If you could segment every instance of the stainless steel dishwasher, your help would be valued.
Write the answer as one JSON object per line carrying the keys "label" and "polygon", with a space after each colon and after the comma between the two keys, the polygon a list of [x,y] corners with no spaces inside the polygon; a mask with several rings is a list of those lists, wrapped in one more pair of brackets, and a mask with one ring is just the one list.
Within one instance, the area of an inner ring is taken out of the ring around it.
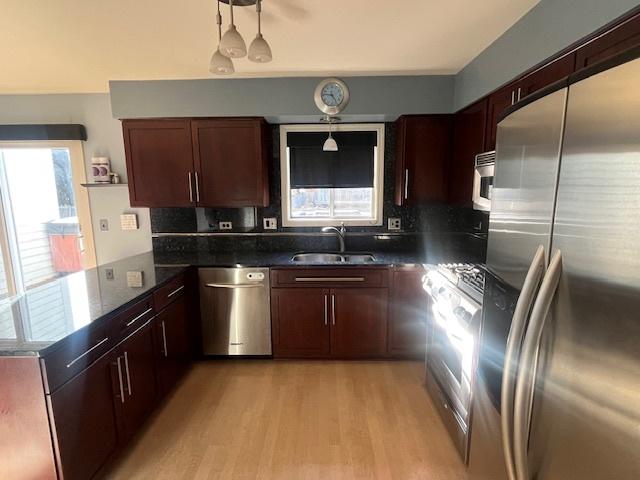
{"label": "stainless steel dishwasher", "polygon": [[248,268],[238,267],[236,268],[200,268],[199,273],[203,353],[207,355],[272,355],[271,335],[269,268]]}

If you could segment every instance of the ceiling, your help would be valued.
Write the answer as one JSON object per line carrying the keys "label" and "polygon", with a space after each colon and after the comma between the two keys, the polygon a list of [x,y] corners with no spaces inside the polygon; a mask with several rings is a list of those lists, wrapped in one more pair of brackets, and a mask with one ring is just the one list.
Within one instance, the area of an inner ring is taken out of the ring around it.
{"label": "ceiling", "polygon": [[[40,93],[107,92],[109,80],[204,78],[213,76],[208,72],[208,63],[217,41],[214,0],[2,0],[0,19],[0,93]],[[259,77],[339,74],[343,75],[440,74],[456,73],[535,5],[538,0],[263,0],[263,33],[273,49],[274,61],[268,64],[255,64],[245,59],[236,60],[236,77]],[[238,29],[249,44],[256,32],[256,15],[254,7],[235,8]],[[228,6],[222,4],[223,24],[229,23]]]}

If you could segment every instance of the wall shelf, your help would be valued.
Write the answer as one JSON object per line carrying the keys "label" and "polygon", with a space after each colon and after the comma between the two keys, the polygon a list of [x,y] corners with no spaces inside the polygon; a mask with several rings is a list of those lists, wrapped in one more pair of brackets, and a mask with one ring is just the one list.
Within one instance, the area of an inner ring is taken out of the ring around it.
{"label": "wall shelf", "polygon": [[116,183],[118,184],[110,183],[82,183],[80,184],[84,187],[115,187],[126,186],[129,184],[125,183]]}

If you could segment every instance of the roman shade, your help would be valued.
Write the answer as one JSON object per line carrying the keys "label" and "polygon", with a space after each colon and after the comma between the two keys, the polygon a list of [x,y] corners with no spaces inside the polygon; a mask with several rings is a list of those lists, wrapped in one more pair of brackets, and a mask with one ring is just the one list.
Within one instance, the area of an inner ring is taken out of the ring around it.
{"label": "roman shade", "polygon": [[46,140],[87,140],[87,135],[85,127],[80,124],[24,124],[22,125],[14,124],[12,125],[0,125],[0,141],[23,141]]}
{"label": "roman shade", "polygon": [[373,131],[356,131],[352,132],[337,132],[332,134],[338,145],[339,150],[335,152],[323,152],[323,145],[328,136],[328,132],[287,132],[287,145],[289,149],[290,173],[290,185],[292,189],[299,188],[372,188],[374,184],[374,148],[377,144],[377,133]]}

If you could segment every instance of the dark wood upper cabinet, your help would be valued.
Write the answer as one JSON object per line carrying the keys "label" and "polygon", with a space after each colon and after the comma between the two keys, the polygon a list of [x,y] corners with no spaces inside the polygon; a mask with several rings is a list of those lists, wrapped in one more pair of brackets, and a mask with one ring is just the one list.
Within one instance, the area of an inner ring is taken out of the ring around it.
{"label": "dark wood upper cabinet", "polygon": [[362,288],[344,288],[342,289],[331,289],[330,307],[331,327],[331,356],[339,358],[372,358],[385,356],[386,350],[386,344],[388,297],[388,289]]}
{"label": "dark wood upper cabinet", "polygon": [[451,139],[453,115],[435,114],[433,115],[413,115],[400,117],[396,123],[397,127],[397,146],[395,200],[396,205],[411,205],[446,202],[447,192],[446,174],[451,151]]}
{"label": "dark wood upper cabinet", "polygon": [[92,478],[116,449],[119,441],[117,427],[116,411],[113,402],[121,400],[115,396],[120,394],[113,389],[112,364],[115,360],[115,355],[109,354],[102,357],[81,373],[48,397],[49,408],[52,413],[52,432],[62,477],[67,480]]}
{"label": "dark wood upper cabinet", "polygon": [[268,134],[264,120],[257,119],[227,119],[193,120],[192,125],[195,164],[198,177],[198,205],[211,207],[222,206],[228,207],[269,206],[268,174]]}
{"label": "dark wood upper cabinet", "polygon": [[519,101],[529,95],[571,75],[574,71],[576,55],[574,51],[552,62],[547,64],[539,69],[528,75],[518,82],[517,96]]}
{"label": "dark wood upper cabinet", "polygon": [[635,47],[640,46],[640,14],[636,14],[622,22],[613,28],[589,42],[579,48],[576,53],[575,70],[579,70],[608,59],[616,55]]}
{"label": "dark wood upper cabinet", "polygon": [[123,120],[123,129],[130,199],[131,206],[160,207],[179,207],[196,206],[191,180],[193,173],[193,158],[190,120],[171,120],[155,119],[153,120]]}
{"label": "dark wood upper cabinet", "polygon": [[449,172],[449,203],[460,205],[472,205],[472,199],[474,168],[476,155],[484,151],[484,147],[487,119],[487,111],[488,103],[486,98],[455,114],[454,120],[452,154]]}
{"label": "dark wood upper cabinet", "polygon": [[496,91],[489,96],[487,102],[487,120],[484,150],[489,151],[495,149],[496,142],[497,126],[498,120],[503,111],[517,102],[517,83],[514,82]]}
{"label": "dark wood upper cabinet", "polygon": [[422,278],[426,271],[421,267],[403,267],[394,269],[392,273],[388,328],[388,352],[390,356],[405,357],[424,357],[426,345],[426,327],[430,309],[429,298],[422,286]]}
{"label": "dark wood upper cabinet", "polygon": [[182,295],[163,310],[157,314],[155,321],[156,360],[156,370],[160,395],[165,395],[176,384],[188,367],[191,359],[190,330],[188,296]]}

